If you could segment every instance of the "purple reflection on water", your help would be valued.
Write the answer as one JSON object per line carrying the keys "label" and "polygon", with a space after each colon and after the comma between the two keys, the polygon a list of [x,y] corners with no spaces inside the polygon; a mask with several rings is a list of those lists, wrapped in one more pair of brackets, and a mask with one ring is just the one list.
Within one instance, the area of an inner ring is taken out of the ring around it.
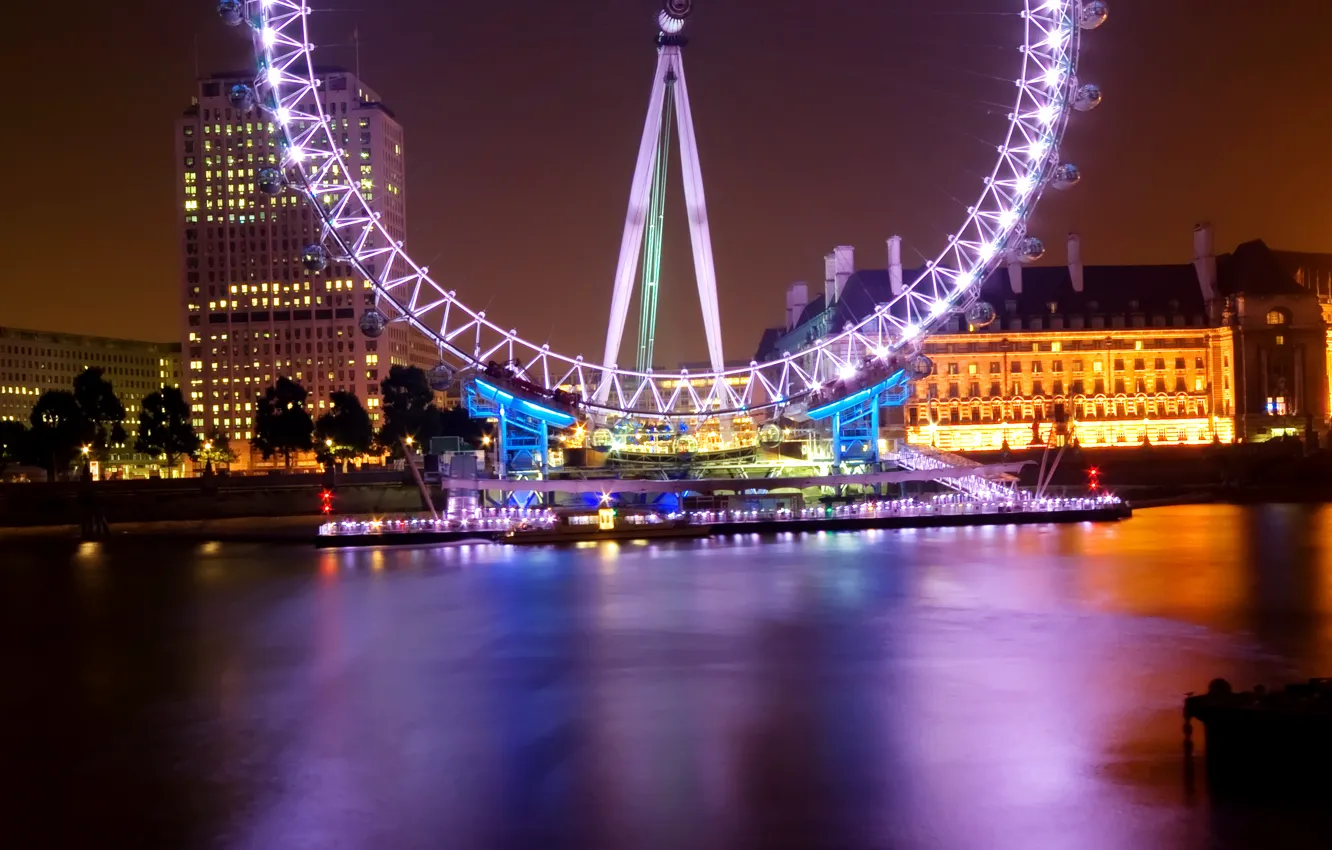
{"label": "purple reflection on water", "polygon": [[14,846],[63,846],[115,839],[152,847],[781,848],[1195,848],[1275,846],[1320,835],[1329,825],[1321,812],[1214,807],[1201,778],[1189,785],[1180,758],[1180,696],[1220,674],[1242,685],[1328,672],[1332,661],[1332,514],[1324,509],[1206,507],[1149,511],[1122,525],[734,537],[693,543],[520,550],[486,546],[368,551],[108,545],[81,549],[27,544],[0,570],[0,657],[11,685],[0,699],[0,742],[20,783],[3,804]]}

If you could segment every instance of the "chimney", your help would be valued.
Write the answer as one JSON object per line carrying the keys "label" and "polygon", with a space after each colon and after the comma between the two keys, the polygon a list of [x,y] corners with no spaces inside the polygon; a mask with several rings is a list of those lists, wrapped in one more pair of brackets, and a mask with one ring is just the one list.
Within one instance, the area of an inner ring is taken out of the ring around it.
{"label": "chimney", "polygon": [[888,266],[891,291],[894,296],[902,294],[904,288],[903,283],[903,274],[901,254],[901,237],[896,235],[888,239]]}
{"label": "chimney", "polygon": [[788,331],[794,329],[809,302],[808,285],[804,282],[797,282],[788,287],[786,298],[786,311],[787,319],[786,326]]}
{"label": "chimney", "polygon": [[1068,264],[1073,290],[1081,293],[1084,289],[1084,268],[1082,259],[1080,235],[1071,232],[1068,237]]}
{"label": "chimney", "polygon": [[825,257],[825,292],[827,305],[830,306],[840,300],[842,294],[849,279],[854,273],[854,248],[850,246],[838,246],[833,252]]}
{"label": "chimney", "polygon": [[1194,263],[1201,291],[1205,302],[1210,303],[1216,299],[1218,294],[1217,289],[1218,278],[1213,229],[1209,223],[1201,223],[1194,228]]}
{"label": "chimney", "polygon": [[1009,281],[1013,294],[1022,294],[1022,268],[1023,264],[1019,255],[1015,252],[1011,252],[1007,256]]}

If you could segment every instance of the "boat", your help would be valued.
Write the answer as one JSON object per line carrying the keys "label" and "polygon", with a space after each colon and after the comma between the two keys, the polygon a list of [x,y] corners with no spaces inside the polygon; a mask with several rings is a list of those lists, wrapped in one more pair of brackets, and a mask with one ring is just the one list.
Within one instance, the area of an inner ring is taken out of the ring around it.
{"label": "boat", "polygon": [[516,545],[552,545],[591,542],[675,539],[695,539],[709,536],[712,532],[710,526],[690,523],[686,518],[671,519],[652,513],[622,512],[614,508],[601,508],[594,511],[574,511],[562,512],[554,525],[536,523],[519,525],[505,535],[504,542]]}

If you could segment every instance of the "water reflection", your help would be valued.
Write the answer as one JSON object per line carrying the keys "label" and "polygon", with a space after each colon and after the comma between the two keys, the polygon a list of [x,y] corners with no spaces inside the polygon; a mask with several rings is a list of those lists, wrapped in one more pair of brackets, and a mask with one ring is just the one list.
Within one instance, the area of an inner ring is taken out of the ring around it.
{"label": "water reflection", "polygon": [[732,537],[704,543],[512,549],[481,545],[413,549],[316,551],[223,545],[204,547],[24,544],[0,565],[0,751],[23,784],[3,803],[13,846],[69,846],[125,837],[143,847],[685,847],[1214,848],[1308,838],[1329,827],[1321,813],[1217,809],[1185,787],[1180,757],[1179,696],[1220,674],[1244,684],[1332,671],[1332,512],[1322,508],[1209,506],[1150,511],[1122,525]]}

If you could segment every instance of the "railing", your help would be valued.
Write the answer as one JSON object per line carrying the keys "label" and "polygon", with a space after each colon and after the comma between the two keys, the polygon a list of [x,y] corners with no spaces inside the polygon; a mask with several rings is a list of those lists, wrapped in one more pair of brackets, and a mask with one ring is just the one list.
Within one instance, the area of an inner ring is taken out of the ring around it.
{"label": "railing", "polygon": [[[1015,486],[1016,476],[1003,474],[992,479],[978,475],[960,478],[940,478],[939,482],[949,488],[976,498],[991,501],[1017,501],[1025,497]],[[982,464],[960,456],[931,449],[903,444],[895,456],[896,461],[906,469],[921,471],[936,469],[959,469],[980,468]]]}

